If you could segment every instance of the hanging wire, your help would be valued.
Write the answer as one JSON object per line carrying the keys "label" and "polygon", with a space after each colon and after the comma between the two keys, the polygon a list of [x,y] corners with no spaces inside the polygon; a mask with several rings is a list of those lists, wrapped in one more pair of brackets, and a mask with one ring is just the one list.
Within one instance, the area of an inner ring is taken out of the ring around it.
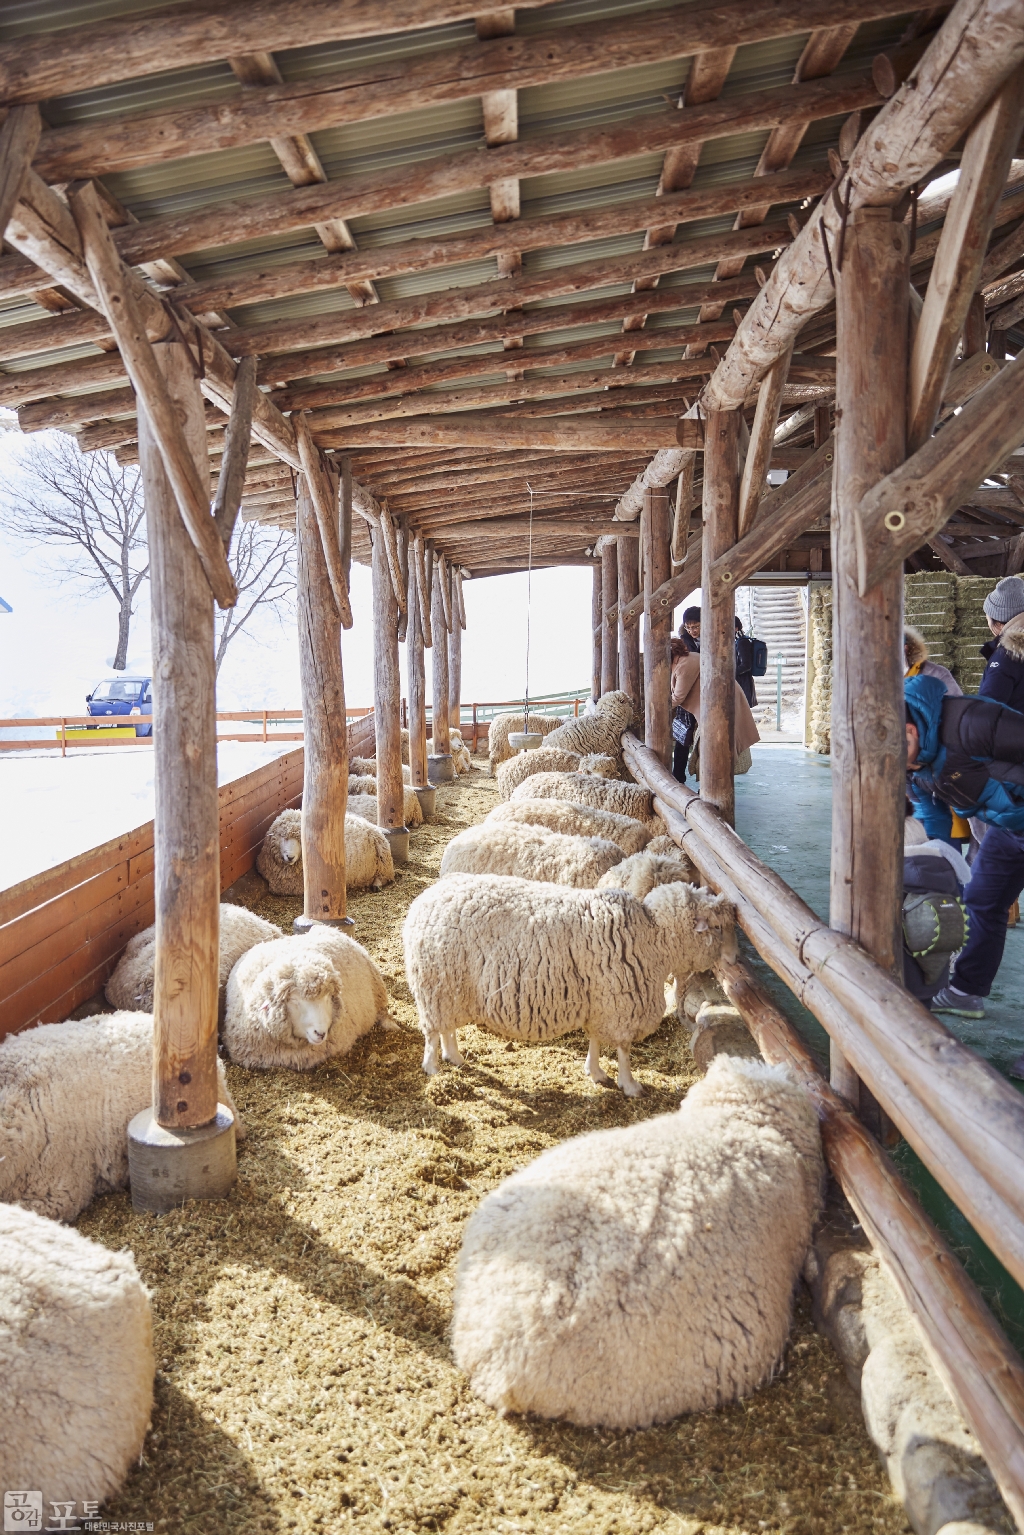
{"label": "hanging wire", "polygon": [[530,499],[528,535],[528,564],[526,650],[524,714],[524,733],[529,732],[529,683],[531,636],[532,586],[532,538],[534,503],[534,492],[532,486],[527,482]]}

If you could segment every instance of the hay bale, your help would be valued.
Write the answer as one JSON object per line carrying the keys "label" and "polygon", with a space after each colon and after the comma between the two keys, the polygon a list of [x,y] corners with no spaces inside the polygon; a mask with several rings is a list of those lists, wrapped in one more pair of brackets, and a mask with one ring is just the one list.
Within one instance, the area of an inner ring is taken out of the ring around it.
{"label": "hay bale", "polygon": [[832,688],[833,631],[833,595],[830,586],[813,586],[810,594],[809,615],[811,626],[811,651],[814,670],[810,699],[810,744],[812,749],[824,755],[830,755],[830,735]]}
{"label": "hay bale", "polygon": [[976,693],[987,663],[980,653],[981,646],[992,638],[983,606],[985,599],[994,588],[1000,578],[993,576],[957,576],[956,581],[956,613],[954,631],[952,638],[952,658],[949,664],[955,678],[965,694]]}
{"label": "hay bale", "polygon": [[956,578],[951,572],[917,572],[904,577],[904,623],[919,630],[928,645],[930,656],[936,663],[949,667],[953,664],[952,639],[956,616]]}

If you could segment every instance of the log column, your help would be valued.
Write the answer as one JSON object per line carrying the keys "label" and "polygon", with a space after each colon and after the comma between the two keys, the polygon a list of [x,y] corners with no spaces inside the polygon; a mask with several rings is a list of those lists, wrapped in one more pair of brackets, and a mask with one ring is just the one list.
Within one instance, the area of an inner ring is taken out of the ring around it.
{"label": "log column", "polygon": [[398,641],[399,609],[383,529],[376,529],[373,536],[371,561],[374,659],[374,717],[376,748],[378,825],[388,839],[395,862],[404,863],[408,858],[409,834],[405,825],[401,741],[401,696]]}
{"label": "log column", "polygon": [[602,542],[601,557],[602,608],[600,694],[615,690],[618,685],[618,636],[615,624],[610,622],[608,616],[617,601],[617,550],[614,540],[607,538]]}
{"label": "log column", "polygon": [[441,591],[442,567],[435,563],[431,587],[432,671],[432,719],[433,755],[427,760],[430,783],[451,782],[454,776],[450,747],[448,646],[449,637],[445,620],[445,606]]}
{"label": "log column", "polygon": [[602,563],[596,560],[592,568],[593,581],[592,594],[592,674],[591,697],[595,705],[600,695],[601,687],[603,626],[602,619],[603,610],[602,593]]}
{"label": "log column", "polygon": [[448,637],[448,661],[449,683],[448,687],[449,709],[449,729],[453,728],[461,731],[461,685],[462,631],[457,599],[455,575],[452,571],[452,630]]}
{"label": "log column", "polygon": [[737,541],[740,480],[739,452],[741,412],[713,412],[706,418],[703,496],[703,574],[701,630],[700,707],[700,797],[715,805],[732,826],[735,821],[734,763],[735,759],[735,590],[712,581],[709,573],[714,560],[732,548]]}
{"label": "log column", "polygon": [[[233,1115],[217,1101],[217,1062],[220,887],[213,598],[200,559],[183,521],[153,430],[139,399],[139,441],[151,566],[151,626],[154,687],[155,831],[155,955],[152,1107],[135,1116],[129,1127],[129,1164],[134,1208],[164,1211],[189,1198],[224,1198],[235,1181],[235,1129]],[[209,479],[204,410],[189,352],[178,343],[156,346],[155,356],[183,425],[188,448],[207,488]]]}
{"label": "log column", "polygon": [[617,561],[617,585],[620,614],[617,625],[619,673],[619,686],[633,701],[634,719],[638,719],[641,699],[640,674],[640,626],[635,624],[628,628],[622,623],[622,610],[639,592],[639,575],[638,564],[639,542],[635,537],[620,537],[616,539]]}
{"label": "log column", "polygon": [[341,623],[336,609],[313,502],[304,476],[299,477],[296,507],[297,609],[305,755],[301,833],[304,885],[304,911],[292,924],[296,932],[307,931],[315,923],[346,928],[354,925],[346,915],[345,849],[344,828],[348,789],[348,750],[341,645]]}
{"label": "log column", "polygon": [[671,667],[670,646],[672,613],[671,608],[652,615],[650,601],[654,591],[670,578],[671,570],[670,540],[671,534],[671,517],[667,490],[658,488],[645,490],[641,521],[644,575],[644,652],[645,742],[668,768],[671,764],[672,748],[671,725]]}
{"label": "log column", "polygon": [[426,820],[433,816],[435,792],[428,782],[427,759],[426,698],[423,631],[420,614],[420,600],[416,566],[421,551],[415,547],[410,551],[408,590],[407,659],[409,704],[410,768],[411,783],[418,796]]}
{"label": "log column", "polygon": [[[902,617],[902,578],[899,570],[882,580],[863,598],[858,595],[854,510],[863,494],[906,458],[908,302],[908,231],[892,220],[889,208],[863,208],[852,214],[846,230],[842,268],[837,275],[837,350],[836,447],[831,536],[833,577],[834,647],[831,732],[833,796],[830,925],[860,942],[880,965],[901,979],[902,860],[905,789]],[[833,1086],[869,1119],[876,1106],[833,1044],[831,1078]]]}

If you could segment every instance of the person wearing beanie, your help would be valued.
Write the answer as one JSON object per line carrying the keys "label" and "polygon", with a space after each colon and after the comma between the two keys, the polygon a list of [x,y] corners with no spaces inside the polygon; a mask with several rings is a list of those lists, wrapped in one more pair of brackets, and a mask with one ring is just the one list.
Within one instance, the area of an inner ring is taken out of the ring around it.
{"label": "person wearing beanie", "polygon": [[978,690],[979,696],[994,699],[1024,714],[1024,580],[1019,575],[1002,578],[984,601],[984,611],[994,638],[981,647],[981,653],[988,663]]}
{"label": "person wearing beanie", "polygon": [[923,635],[916,628],[904,625],[904,638],[905,676],[929,675],[939,679],[950,696],[962,696],[962,690],[948,669],[931,660],[928,645]]}

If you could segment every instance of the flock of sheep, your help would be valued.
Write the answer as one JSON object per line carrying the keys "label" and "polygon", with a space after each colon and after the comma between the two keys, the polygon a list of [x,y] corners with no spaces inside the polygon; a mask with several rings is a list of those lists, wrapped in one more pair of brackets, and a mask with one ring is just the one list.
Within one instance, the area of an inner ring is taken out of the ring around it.
{"label": "flock of sheep", "polygon": [[[788,1335],[792,1292],[820,1203],[823,1167],[815,1112],[803,1092],[779,1069],[723,1055],[674,1114],[568,1141],[507,1180],[482,1202],[467,1228],[455,1283],[453,1355],[477,1393],[494,1408],[630,1429],[736,1399],[771,1375]],[[564,722],[530,719],[547,737],[540,750],[514,755],[507,741],[523,717],[501,716],[491,726],[491,765],[501,800],[487,817],[448,843],[438,879],[412,902],[403,929],[406,974],[424,1038],[424,1071],[462,1065],[457,1030],[472,1023],[528,1045],[581,1029],[589,1042],[584,1068],[595,1085],[612,1086],[599,1058],[614,1051],[619,1089],[636,1096],[629,1047],[659,1028],[668,981],[678,986],[735,952],[734,914],[727,901],[700,887],[693,866],[667,835],[648,791],[625,777],[620,742],[631,716],[628,697],[612,692],[588,715]],[[46,1402],[59,1395],[62,1412],[19,1413],[0,1451],[3,1484],[101,1501],[119,1486],[145,1435],[154,1372],[148,1299],[130,1255],[110,1253],[66,1227],[97,1195],[127,1186],[127,1124],[150,1100],[155,942],[152,928],[132,939],[108,984],[109,1016],[37,1027],[0,1042],[0,1374]],[[222,905],[220,913],[220,1038],[230,1060],[251,1069],[308,1069],[345,1054],[375,1025],[393,1029],[384,977],[361,944],[325,926],[293,938],[240,906]],[[353,761],[346,829],[346,877],[350,888],[377,888],[395,878],[389,843],[376,825],[375,762]],[[269,829],[257,865],[273,892],[302,894],[301,812],[285,811]],[[112,1394],[110,1411],[97,1407],[96,1369]],[[418,825],[419,799],[408,789],[407,822]],[[234,1108],[219,1061],[220,1100]],[[458,740],[456,767],[465,770],[470,757]]]}

